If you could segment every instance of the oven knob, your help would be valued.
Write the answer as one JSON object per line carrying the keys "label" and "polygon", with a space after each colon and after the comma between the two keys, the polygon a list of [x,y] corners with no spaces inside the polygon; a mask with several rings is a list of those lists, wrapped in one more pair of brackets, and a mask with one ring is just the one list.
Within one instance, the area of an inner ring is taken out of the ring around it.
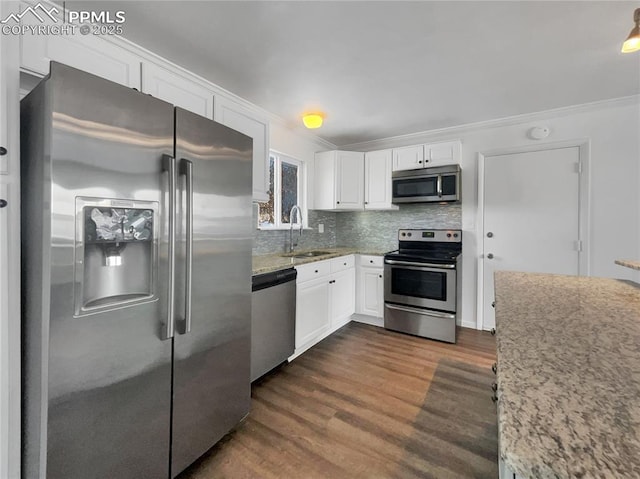
{"label": "oven knob", "polygon": [[411,237],[412,234],[411,233],[407,233],[407,236],[410,237]]}
{"label": "oven knob", "polygon": [[454,238],[457,238],[459,236],[457,235],[459,234],[455,233],[453,234]]}
{"label": "oven knob", "polygon": [[401,232],[401,236],[405,237],[406,235],[407,234],[403,232],[402,234]]}
{"label": "oven knob", "polygon": [[447,233],[447,237],[450,238],[452,236],[451,233]]}

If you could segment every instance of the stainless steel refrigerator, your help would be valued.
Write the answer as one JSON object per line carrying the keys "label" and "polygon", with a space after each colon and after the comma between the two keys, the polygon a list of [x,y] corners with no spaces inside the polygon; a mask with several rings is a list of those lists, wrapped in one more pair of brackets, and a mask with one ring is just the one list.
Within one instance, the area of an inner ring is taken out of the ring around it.
{"label": "stainless steel refrigerator", "polygon": [[248,414],[250,403],[251,230],[252,140],[243,134],[155,98],[52,61],[50,74],[21,103],[23,287],[23,426],[23,475],[29,478],[172,478],[199,457]]}

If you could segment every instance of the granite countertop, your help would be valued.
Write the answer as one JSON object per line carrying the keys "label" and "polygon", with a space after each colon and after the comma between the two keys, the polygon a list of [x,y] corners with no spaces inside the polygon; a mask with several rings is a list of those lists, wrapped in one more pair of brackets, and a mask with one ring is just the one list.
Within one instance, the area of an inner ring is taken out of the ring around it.
{"label": "granite countertop", "polygon": [[575,478],[579,477],[622,478],[640,477],[640,286],[628,281],[601,278],[508,272],[496,272],[495,277],[498,368],[498,418],[500,441],[500,456],[513,471],[525,478]]}
{"label": "granite countertop", "polygon": [[[386,252],[378,251],[371,251],[352,248],[340,247],[342,248],[314,248],[314,251],[326,251],[327,254],[319,256],[297,259],[299,258],[293,258],[286,253],[279,253],[253,256],[253,275],[261,274],[286,269],[304,264],[352,254],[365,254],[381,256]],[[299,254],[304,253],[309,250],[299,250],[294,253]]]}
{"label": "granite countertop", "polygon": [[640,261],[628,260],[615,260],[615,264],[629,268],[636,270],[640,270]]}

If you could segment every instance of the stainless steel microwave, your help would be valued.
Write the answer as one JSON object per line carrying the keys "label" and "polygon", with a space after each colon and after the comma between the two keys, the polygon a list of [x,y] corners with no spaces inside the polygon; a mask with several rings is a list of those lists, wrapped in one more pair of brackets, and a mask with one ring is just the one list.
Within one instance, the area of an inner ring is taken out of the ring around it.
{"label": "stainless steel microwave", "polygon": [[392,173],[392,203],[400,203],[441,202],[451,202],[460,200],[460,169],[459,165],[452,165],[440,167],[426,168],[414,170],[397,171]]}

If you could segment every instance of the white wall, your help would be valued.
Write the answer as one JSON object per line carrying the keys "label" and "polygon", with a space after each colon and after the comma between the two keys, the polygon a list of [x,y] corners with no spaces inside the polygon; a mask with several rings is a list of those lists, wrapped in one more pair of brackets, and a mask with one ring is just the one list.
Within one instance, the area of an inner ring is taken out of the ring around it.
{"label": "white wall", "polygon": [[[348,149],[367,151],[384,148],[460,138],[463,142],[462,169],[463,283],[463,323],[476,323],[477,268],[482,234],[477,230],[476,219],[478,204],[477,190],[478,154],[504,149],[529,147],[533,145],[576,140],[588,141],[590,145],[590,192],[589,275],[640,280],[640,274],[614,264],[614,260],[623,258],[640,260],[640,138],[640,98],[632,97],[483,123],[387,139],[355,145],[349,145]],[[552,129],[550,136],[544,140],[532,140],[525,136],[530,127],[544,124]]]}

